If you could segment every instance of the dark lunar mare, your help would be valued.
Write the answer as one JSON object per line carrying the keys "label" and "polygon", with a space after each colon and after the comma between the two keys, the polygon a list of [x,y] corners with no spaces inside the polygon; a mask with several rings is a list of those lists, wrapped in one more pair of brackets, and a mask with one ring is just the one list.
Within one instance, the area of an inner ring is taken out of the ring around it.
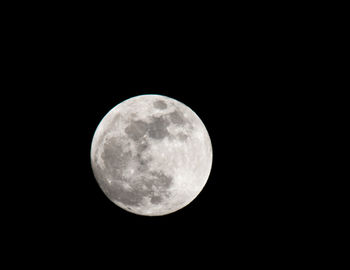
{"label": "dark lunar mare", "polygon": [[170,123],[169,122],[165,117],[161,116],[162,117],[152,117],[152,121],[149,125],[149,131],[148,133],[151,138],[160,140],[161,139],[165,138],[165,137],[170,135],[167,129]]}
{"label": "dark lunar mare", "polygon": [[[133,140],[139,145],[142,138],[148,133],[149,137],[157,140],[160,140],[170,135],[167,128],[170,124],[169,120],[164,116],[159,117],[151,117],[150,123],[141,120],[133,121],[125,128],[125,132],[127,136]],[[178,123],[182,123],[180,119],[183,119],[179,116],[172,116],[176,120],[171,120]]]}
{"label": "dark lunar mare", "polygon": [[120,141],[115,137],[111,137],[104,145],[104,150],[101,156],[104,162],[106,169],[107,174],[113,179],[117,180],[121,179],[121,173],[126,167],[132,156],[131,150],[124,151],[126,145],[121,141]]}
{"label": "dark lunar mare", "polygon": [[[149,165],[150,159],[146,159],[143,154],[149,147],[148,139],[161,140],[170,135],[167,128],[171,122],[176,125],[183,125],[187,122],[182,112],[177,110],[159,117],[152,116],[149,123],[141,120],[132,120],[124,130],[127,138],[111,138],[105,142],[101,156],[106,167],[104,171],[97,165],[94,166],[94,172],[102,189],[109,198],[114,201],[118,201],[128,206],[134,206],[139,205],[143,201],[144,197],[150,197],[153,204],[161,203],[165,197],[169,195],[168,191],[173,181],[172,177],[168,176],[163,171],[149,171]],[[123,173],[131,160],[136,161],[138,165],[135,167],[138,171],[137,175],[142,175],[140,181],[136,181],[123,177]],[[128,137],[136,143],[136,154],[134,154],[127,148]],[[167,104],[159,99],[153,103],[153,106],[159,109],[167,109]],[[178,135],[178,139],[183,140],[187,140],[187,135],[182,133]],[[131,186],[131,190],[124,188],[123,182],[127,183]],[[112,180],[110,185],[107,180]],[[158,195],[155,194],[158,190]]]}
{"label": "dark lunar mare", "polygon": [[[156,141],[160,141],[167,137],[171,140],[183,141],[187,140],[194,128],[191,121],[186,118],[180,107],[174,105],[175,110],[169,113],[159,111],[167,109],[170,104],[160,99],[153,101],[155,114],[163,114],[159,116],[149,116],[146,121],[140,120],[131,120],[136,119],[137,113],[131,113],[127,115],[116,114],[113,118],[109,120],[110,125],[119,125],[121,117],[127,122],[125,133],[122,137],[115,137],[107,139],[105,143],[103,142],[111,129],[106,129],[98,136],[97,143],[98,147],[103,147],[100,158],[104,161],[104,167],[100,167],[97,162],[97,157],[93,157],[92,167],[95,176],[101,188],[110,200],[124,204],[131,211],[133,206],[140,206],[146,197],[149,198],[152,204],[160,204],[171,195],[170,189],[174,181],[173,177],[166,175],[162,170],[151,170],[150,162],[152,158],[147,151],[152,143]],[[123,176],[127,168],[129,168],[130,162],[133,162],[132,168],[136,170],[135,174],[135,179]],[[169,125],[175,125],[184,128],[174,130],[181,130],[175,134],[170,134],[168,130]],[[135,143],[136,151],[131,148]]]}
{"label": "dark lunar mare", "polygon": [[172,122],[177,125],[182,125],[186,123],[185,118],[182,112],[181,112],[177,110],[174,111],[169,114],[169,115],[171,122]]}
{"label": "dark lunar mare", "polygon": [[[173,179],[161,171],[149,171],[148,165],[150,158],[146,159],[142,154],[149,148],[149,143],[144,135],[148,134],[150,138],[159,140],[169,135],[167,127],[170,123],[165,117],[152,117],[150,123],[141,120],[131,121],[129,125],[125,128],[125,132],[126,136],[133,140],[136,145],[136,154],[133,154],[127,147],[128,138],[118,138],[114,137],[107,140],[103,146],[103,152],[101,156],[106,167],[104,171],[97,165],[94,166],[94,172],[103,191],[111,200],[120,202],[127,206],[135,206],[140,205],[145,197],[151,198],[151,203],[156,204],[161,203],[169,193],[167,189],[171,186]],[[133,179],[124,178],[123,173],[131,160],[136,161],[138,165],[135,167],[138,171],[137,175],[142,175],[140,181],[132,181]],[[124,188],[123,183],[127,183],[131,186],[131,190]],[[109,185],[108,180],[112,181]]]}
{"label": "dark lunar mare", "polygon": [[154,107],[158,109],[163,110],[167,108],[167,105],[165,101],[161,100],[158,100],[154,102],[153,105]]}
{"label": "dark lunar mare", "polygon": [[[151,203],[156,204],[160,203],[170,194],[166,190],[171,186],[172,178],[166,175],[161,171],[146,171],[146,173],[142,173],[142,178],[138,181],[130,181],[130,179],[123,177],[122,172],[126,167],[132,158],[130,151],[124,150],[120,144],[113,139],[111,139],[105,143],[103,152],[101,156],[107,169],[103,169],[96,163],[97,159],[93,164],[93,168],[94,174],[103,192],[113,201],[120,202],[127,206],[135,206],[140,205],[145,197],[151,198]],[[130,190],[124,188],[123,183],[127,183],[131,186]],[[160,195],[155,194],[157,190]],[[111,179],[111,183],[107,182]]]}
{"label": "dark lunar mare", "polygon": [[149,128],[147,123],[143,121],[139,120],[135,121],[133,121],[125,128],[125,132],[128,136],[129,137],[135,141],[137,141],[143,137],[145,135]]}

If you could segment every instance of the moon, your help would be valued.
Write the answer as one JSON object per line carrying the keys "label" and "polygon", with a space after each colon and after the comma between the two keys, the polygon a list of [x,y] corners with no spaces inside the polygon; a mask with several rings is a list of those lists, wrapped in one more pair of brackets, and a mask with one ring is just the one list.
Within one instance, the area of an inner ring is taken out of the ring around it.
{"label": "moon", "polygon": [[91,163],[93,172],[98,184],[106,196],[116,205],[129,212],[140,215],[149,216],[160,216],[169,214],[183,208],[196,198],[207,182],[212,167],[212,147],[210,138],[205,126],[196,113],[184,104],[174,99],[165,96],[152,94],[133,97],[120,103],[108,112],[99,124],[92,139],[91,150]]}

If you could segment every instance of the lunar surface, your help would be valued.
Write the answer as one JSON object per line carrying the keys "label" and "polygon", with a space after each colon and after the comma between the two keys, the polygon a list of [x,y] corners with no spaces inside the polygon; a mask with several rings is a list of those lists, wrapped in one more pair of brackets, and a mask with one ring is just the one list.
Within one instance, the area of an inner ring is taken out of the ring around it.
{"label": "lunar surface", "polygon": [[206,183],[210,173],[212,162],[212,146],[207,130],[198,116],[188,107],[182,103],[171,98],[159,95],[142,95],[128,99],[114,107],[102,120],[96,130],[92,141],[91,152],[91,163],[94,175],[99,185],[107,197],[118,206],[132,213],[149,216],[160,216],[174,212],[188,205],[201,191]]}

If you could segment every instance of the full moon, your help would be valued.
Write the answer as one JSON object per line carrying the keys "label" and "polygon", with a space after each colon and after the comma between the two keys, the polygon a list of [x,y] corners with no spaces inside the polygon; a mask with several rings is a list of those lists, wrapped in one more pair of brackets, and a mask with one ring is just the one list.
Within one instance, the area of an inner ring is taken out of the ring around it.
{"label": "full moon", "polygon": [[211,170],[212,160],[212,148],[209,135],[202,121],[191,109],[184,104],[174,99],[160,95],[141,95],[123,101],[108,112],[99,124],[93,137],[91,148],[91,163],[94,175],[104,194],[116,205],[129,212],[140,215],[149,216],[160,216],[172,213],[184,207],[194,200],[206,184]]}

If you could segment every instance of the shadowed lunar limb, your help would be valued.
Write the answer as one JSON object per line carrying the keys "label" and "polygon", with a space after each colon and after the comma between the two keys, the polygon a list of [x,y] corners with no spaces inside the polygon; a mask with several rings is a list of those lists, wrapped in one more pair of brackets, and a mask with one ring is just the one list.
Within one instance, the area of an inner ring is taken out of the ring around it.
{"label": "shadowed lunar limb", "polygon": [[183,104],[167,97],[156,95],[145,95],[129,99],[119,104],[104,117],[96,130],[91,147],[91,158],[93,173],[101,189],[110,200],[122,208],[136,214],[152,216],[163,215],[174,212],[186,206],[197,196],[206,183],[211,169],[212,153],[210,139],[203,124],[196,114]]}

